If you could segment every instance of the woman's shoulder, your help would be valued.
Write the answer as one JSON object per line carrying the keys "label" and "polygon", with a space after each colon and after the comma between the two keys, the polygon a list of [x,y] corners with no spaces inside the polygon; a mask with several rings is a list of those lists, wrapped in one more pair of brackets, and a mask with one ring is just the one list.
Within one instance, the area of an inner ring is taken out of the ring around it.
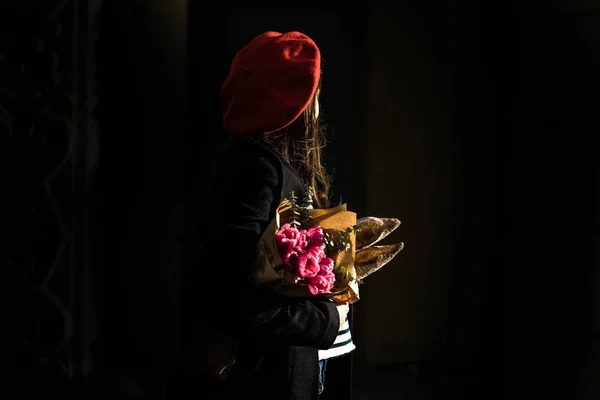
{"label": "woman's shoulder", "polygon": [[229,159],[239,168],[246,169],[246,174],[251,172],[249,170],[259,171],[262,175],[267,175],[278,181],[281,186],[283,196],[285,196],[291,191],[298,193],[304,193],[306,189],[304,183],[300,177],[283,157],[279,151],[269,142],[256,137],[240,137],[232,140],[229,151]]}
{"label": "woman's shoulder", "polygon": [[274,153],[274,149],[270,148],[267,143],[258,139],[251,137],[241,137],[237,138],[233,138],[230,142],[226,154],[227,157],[233,157],[233,160],[237,160],[246,162],[250,161],[259,164],[264,163],[268,163],[274,166],[281,164],[280,158]]}
{"label": "woman's shoulder", "polygon": [[260,182],[264,182],[269,185],[281,185],[284,178],[284,172],[280,160],[267,148],[261,145],[251,138],[245,137],[231,139],[227,144],[225,149],[222,154],[220,161],[218,179],[223,185],[227,182],[233,182],[237,184],[243,183],[251,185]]}

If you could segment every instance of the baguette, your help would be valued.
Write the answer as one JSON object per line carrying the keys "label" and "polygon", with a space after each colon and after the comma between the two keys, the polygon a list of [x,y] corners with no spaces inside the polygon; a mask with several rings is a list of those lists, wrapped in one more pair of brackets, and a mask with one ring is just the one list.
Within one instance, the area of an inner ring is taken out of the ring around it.
{"label": "baguette", "polygon": [[371,246],[382,240],[400,226],[401,222],[395,218],[383,218],[370,216],[368,217],[364,217],[357,220],[356,241],[356,249],[357,251]]}
{"label": "baguette", "polygon": [[361,280],[378,270],[392,260],[404,247],[404,243],[400,242],[400,243],[389,245],[373,246],[357,251],[355,257],[355,271],[357,279]]}

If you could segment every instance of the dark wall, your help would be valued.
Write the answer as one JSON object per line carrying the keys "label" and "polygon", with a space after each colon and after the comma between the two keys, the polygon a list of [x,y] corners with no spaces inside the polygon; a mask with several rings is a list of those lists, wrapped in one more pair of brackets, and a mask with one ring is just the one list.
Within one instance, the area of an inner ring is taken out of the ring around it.
{"label": "dark wall", "polygon": [[90,350],[95,335],[93,293],[89,288],[95,262],[95,204],[98,131],[94,112],[96,104],[95,81],[95,45],[98,31],[93,23],[98,17],[98,1],[5,1],[0,4],[0,180],[2,187],[0,209],[0,398],[68,397],[71,389],[88,375],[93,366]]}
{"label": "dark wall", "polygon": [[[506,166],[510,182],[507,202],[510,208],[510,238],[507,254],[508,301],[507,340],[509,360],[520,358],[523,362],[511,365],[510,395],[524,392],[519,387],[522,382],[528,382],[532,394],[536,384],[543,385],[545,397],[570,396],[580,384],[578,372],[589,351],[593,325],[593,283],[596,239],[598,134],[599,122],[597,111],[600,104],[600,80],[597,73],[599,49],[584,28],[587,19],[594,14],[568,2],[557,2],[553,4],[532,3],[521,5],[515,20],[515,34],[519,41],[513,47],[515,63],[511,65],[511,100],[505,109],[505,120],[510,130],[511,156]],[[535,366],[536,370],[533,374],[527,364]]]}
{"label": "dark wall", "polygon": [[402,2],[392,6],[372,1],[368,36],[369,103],[365,132],[369,157],[367,212],[398,215],[404,222],[399,231],[407,246],[396,260],[366,283],[356,316],[365,319],[365,358],[378,362],[408,361],[429,358],[450,360],[452,371],[459,371],[469,390],[487,398],[573,398],[579,382],[580,369],[590,349],[593,320],[593,276],[596,234],[599,80],[597,31],[590,28],[597,14],[584,4],[561,2],[516,2],[504,8],[468,1],[451,4]]}
{"label": "dark wall", "polygon": [[107,380],[103,385],[104,390],[134,394],[144,393],[151,398],[162,390],[171,361],[178,351],[179,330],[179,274],[183,249],[185,104],[185,64],[187,17],[187,3],[183,1],[156,2],[125,1],[121,2],[104,2],[102,10],[97,72],[101,137],[99,172],[100,182],[99,237],[100,257],[96,283],[98,294],[98,339],[96,345],[97,373]]}

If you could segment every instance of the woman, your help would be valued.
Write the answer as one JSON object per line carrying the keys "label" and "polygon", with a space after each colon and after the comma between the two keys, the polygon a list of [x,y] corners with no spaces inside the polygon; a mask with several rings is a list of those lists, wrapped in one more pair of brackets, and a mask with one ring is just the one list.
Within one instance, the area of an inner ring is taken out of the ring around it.
{"label": "woman", "polygon": [[202,233],[202,249],[195,263],[187,292],[186,349],[170,383],[167,399],[184,398],[245,398],[309,400],[317,398],[322,387],[324,358],[347,326],[348,305],[336,305],[329,300],[312,298],[288,298],[252,286],[246,276],[254,259],[257,242],[271,220],[280,201],[292,192],[301,199],[311,187],[316,207],[330,207],[328,196],[331,183],[320,158],[325,139],[319,124],[320,52],[315,43],[306,35],[296,32],[285,33],[266,32],[253,40],[236,55],[221,92],[224,126],[231,139],[219,163],[209,202],[198,223],[198,231]]}

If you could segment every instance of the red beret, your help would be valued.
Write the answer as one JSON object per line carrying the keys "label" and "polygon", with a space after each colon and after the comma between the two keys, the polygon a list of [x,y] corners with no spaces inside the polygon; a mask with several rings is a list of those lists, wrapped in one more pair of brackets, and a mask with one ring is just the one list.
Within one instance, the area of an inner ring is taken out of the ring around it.
{"label": "red beret", "polygon": [[225,129],[232,137],[280,130],[294,121],[306,108],[316,92],[321,72],[321,62],[320,51],[312,39],[299,32],[290,32],[283,34],[276,32],[265,32],[255,38],[238,53],[233,60],[229,74],[221,88],[221,102]]}

